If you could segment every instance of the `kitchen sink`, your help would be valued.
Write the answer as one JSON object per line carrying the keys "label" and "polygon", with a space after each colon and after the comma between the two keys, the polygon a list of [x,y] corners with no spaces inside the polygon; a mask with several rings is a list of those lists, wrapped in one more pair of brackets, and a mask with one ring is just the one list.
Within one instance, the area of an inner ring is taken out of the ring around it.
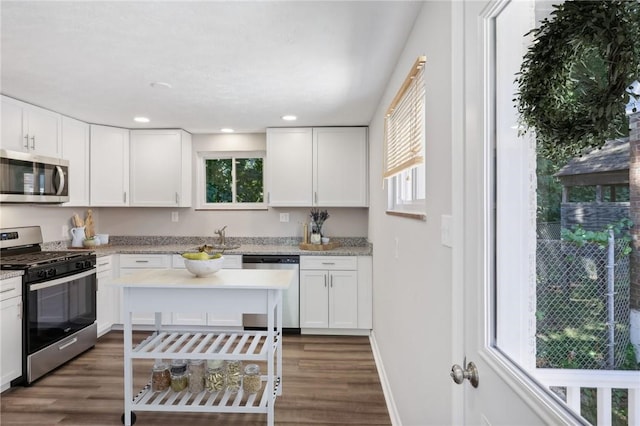
{"label": "kitchen sink", "polygon": [[227,244],[223,245],[217,244],[212,245],[212,246],[214,250],[229,250],[238,249],[240,246],[240,244]]}
{"label": "kitchen sink", "polygon": [[[206,247],[207,246],[213,250],[219,251],[224,250],[229,250],[238,249],[240,246],[240,244],[223,244],[225,245],[217,244],[206,244]],[[196,246],[196,247],[191,250],[195,251],[199,251],[202,246]]]}

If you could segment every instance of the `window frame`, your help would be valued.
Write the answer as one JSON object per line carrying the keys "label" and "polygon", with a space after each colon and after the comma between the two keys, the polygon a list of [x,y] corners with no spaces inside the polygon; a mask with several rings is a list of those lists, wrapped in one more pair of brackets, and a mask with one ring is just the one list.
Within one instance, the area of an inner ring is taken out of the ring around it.
{"label": "window frame", "polygon": [[[196,183],[196,201],[197,205],[196,210],[267,210],[266,193],[267,195],[266,180],[266,151],[257,150],[255,151],[201,151],[197,152]],[[263,161],[262,184],[263,190],[263,202],[259,203],[240,203],[235,201],[236,195],[236,190],[235,159],[250,159],[252,158],[261,158]],[[234,202],[228,203],[208,203],[205,201],[206,187],[206,160],[223,160],[225,159],[232,159],[232,190]]]}

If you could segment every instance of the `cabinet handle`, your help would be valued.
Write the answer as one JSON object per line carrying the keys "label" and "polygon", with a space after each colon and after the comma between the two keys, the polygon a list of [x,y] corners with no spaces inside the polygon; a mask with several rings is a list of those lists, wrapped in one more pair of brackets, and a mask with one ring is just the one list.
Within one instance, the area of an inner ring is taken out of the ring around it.
{"label": "cabinet handle", "polygon": [[146,260],[137,260],[134,262],[139,263],[147,263],[150,261]]}
{"label": "cabinet handle", "polygon": [[123,202],[126,203],[127,201],[127,195],[126,191],[124,192],[123,193]]}
{"label": "cabinet handle", "polygon": [[317,204],[318,202],[317,192],[318,191],[314,192],[314,203]]}
{"label": "cabinet handle", "polygon": [[105,266],[109,264],[110,263],[106,262],[104,263],[98,264],[98,268],[99,267]]}
{"label": "cabinet handle", "polygon": [[335,265],[335,262],[323,262],[320,264],[325,265]]}
{"label": "cabinet handle", "polygon": [[35,150],[35,136],[32,136],[31,139],[32,140],[32,144],[31,149]]}
{"label": "cabinet handle", "polygon": [[270,201],[270,192],[267,192],[267,202],[269,205]]}
{"label": "cabinet handle", "polygon": [[7,288],[0,291],[0,293],[5,293],[13,291],[17,290],[16,289],[16,287],[9,287],[11,288]]}
{"label": "cabinet handle", "polygon": [[177,204],[179,204],[179,195],[177,191],[175,194],[176,205]]}
{"label": "cabinet handle", "polygon": [[24,136],[24,138],[26,142],[24,146],[24,148],[29,149],[29,138],[28,134]]}
{"label": "cabinet handle", "polygon": [[324,278],[324,286],[326,289],[327,285],[327,276],[325,273]]}

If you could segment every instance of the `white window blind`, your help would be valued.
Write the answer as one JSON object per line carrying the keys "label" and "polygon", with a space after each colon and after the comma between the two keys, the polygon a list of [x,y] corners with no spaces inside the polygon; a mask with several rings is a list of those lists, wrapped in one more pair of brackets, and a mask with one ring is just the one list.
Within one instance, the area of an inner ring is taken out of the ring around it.
{"label": "white window blind", "polygon": [[424,75],[424,65],[427,57],[421,56],[416,61],[409,74],[388,109],[385,118],[385,144],[383,177],[388,178],[418,165],[424,163],[425,92]]}

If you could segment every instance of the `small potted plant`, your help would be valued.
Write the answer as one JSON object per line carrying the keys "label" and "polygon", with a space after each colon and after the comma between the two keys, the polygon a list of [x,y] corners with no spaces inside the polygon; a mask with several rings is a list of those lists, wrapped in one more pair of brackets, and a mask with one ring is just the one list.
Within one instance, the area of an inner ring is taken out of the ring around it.
{"label": "small potted plant", "polygon": [[320,244],[322,236],[322,227],[326,219],[328,219],[330,216],[327,211],[328,210],[311,209],[310,216],[312,221],[311,228],[311,235],[310,239],[311,243],[316,244]]}

